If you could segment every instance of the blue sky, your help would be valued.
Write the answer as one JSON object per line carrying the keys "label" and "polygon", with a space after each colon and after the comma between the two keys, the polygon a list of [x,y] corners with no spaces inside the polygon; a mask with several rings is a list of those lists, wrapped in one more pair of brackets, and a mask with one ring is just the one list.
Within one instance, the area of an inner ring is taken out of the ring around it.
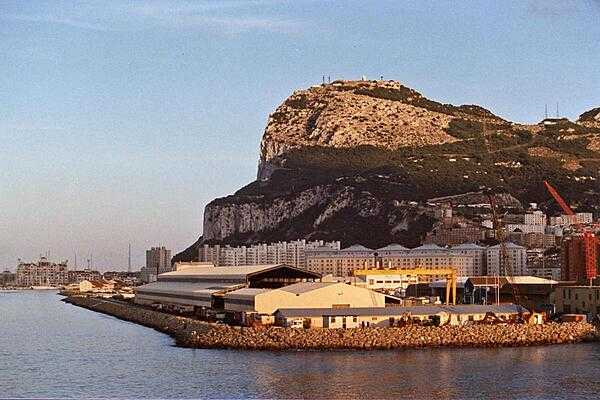
{"label": "blue sky", "polygon": [[221,0],[207,1],[0,1],[0,267],[14,268],[18,257],[29,260],[48,250],[52,258],[83,259],[93,251],[96,268],[125,267],[128,241],[132,243],[135,265],[144,263],[144,248],[161,243],[178,252],[194,241],[201,232],[203,207],[213,198],[229,194],[255,178],[260,138],[269,113],[294,90],[320,82],[322,75],[354,80],[362,75],[396,79],[430,97],[443,102],[479,104],[510,120],[535,123],[542,117],[545,103],[553,110],[559,101],[561,114],[574,119],[583,111],[600,105],[600,3],[596,1],[470,1],[462,2]]}

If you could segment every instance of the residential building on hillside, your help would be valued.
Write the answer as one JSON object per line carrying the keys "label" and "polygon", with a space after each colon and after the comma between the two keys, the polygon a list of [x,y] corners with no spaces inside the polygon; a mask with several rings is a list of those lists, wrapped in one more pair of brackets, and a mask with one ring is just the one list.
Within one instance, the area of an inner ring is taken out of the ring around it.
{"label": "residential building on hillside", "polygon": [[298,268],[306,269],[306,254],[307,250],[321,249],[328,250],[340,250],[340,241],[335,241],[331,242],[317,241],[295,240],[297,241],[271,243],[269,244],[258,244],[246,246],[239,246],[235,247],[227,245],[204,245],[200,246],[198,256],[200,262],[210,262],[217,266],[236,266],[253,265],[276,264],[284,264]]}
{"label": "residential building on hillside", "polygon": [[524,216],[524,224],[529,225],[539,225],[543,226],[547,225],[547,219],[546,214],[545,214],[541,211],[538,210],[531,213],[526,213]]}
{"label": "residential building on hillside", "polygon": [[530,233],[516,232],[512,232],[508,234],[508,239],[512,242],[519,245],[526,247],[528,249],[545,249],[557,246],[557,238],[555,235],[542,233]]}
{"label": "residential building on hillside", "polygon": [[441,225],[426,234],[425,243],[432,243],[440,245],[456,245],[471,242],[476,242],[484,239],[486,235],[486,231],[485,227],[468,225],[462,226],[453,226]]}
{"label": "residential building on hillside", "polygon": [[58,263],[52,263],[45,257],[41,257],[37,263],[26,263],[19,261],[16,271],[16,284],[19,286],[23,286],[27,287],[32,286],[60,286],[67,285],[69,282],[68,270],[66,261]]}
{"label": "residential building on hillside", "polygon": [[593,214],[588,212],[580,212],[573,215],[563,215],[556,217],[550,217],[550,225],[567,226],[577,224],[589,224],[593,222]]}

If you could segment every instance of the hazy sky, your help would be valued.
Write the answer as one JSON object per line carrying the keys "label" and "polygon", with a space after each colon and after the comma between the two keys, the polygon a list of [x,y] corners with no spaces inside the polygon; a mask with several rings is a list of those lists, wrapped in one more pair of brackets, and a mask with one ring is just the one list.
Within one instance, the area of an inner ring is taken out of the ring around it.
{"label": "hazy sky", "polygon": [[294,90],[320,82],[323,74],[338,78],[380,77],[398,80],[440,102],[481,104],[507,119],[532,123],[541,119],[546,102],[553,111],[559,100],[561,113],[573,119],[586,110],[600,105],[600,4],[595,1],[414,1],[235,1],[6,1],[0,0],[0,267],[15,268],[17,257],[30,260],[49,250],[51,258],[83,259],[92,250],[96,267],[126,267],[128,241],[132,243],[134,265],[144,264],[144,249],[162,243],[177,253],[201,235],[203,207],[213,198],[229,194],[255,178],[260,138],[269,113]]}

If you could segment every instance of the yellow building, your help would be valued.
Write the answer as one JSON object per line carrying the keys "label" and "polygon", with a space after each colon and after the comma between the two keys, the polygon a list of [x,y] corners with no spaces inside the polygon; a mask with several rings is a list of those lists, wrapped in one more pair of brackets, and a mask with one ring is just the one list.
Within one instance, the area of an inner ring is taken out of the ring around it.
{"label": "yellow building", "polygon": [[367,307],[385,307],[385,295],[367,289],[336,282],[302,282],[272,290],[266,289],[245,288],[232,291],[224,294],[225,306],[225,311],[272,315],[278,310],[290,308],[344,308]]}

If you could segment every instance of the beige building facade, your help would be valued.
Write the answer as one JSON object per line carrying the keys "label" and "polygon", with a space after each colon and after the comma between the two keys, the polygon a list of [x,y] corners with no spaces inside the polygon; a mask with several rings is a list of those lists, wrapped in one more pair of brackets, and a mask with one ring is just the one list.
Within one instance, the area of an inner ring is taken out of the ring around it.
{"label": "beige building facade", "polygon": [[480,272],[481,266],[475,268],[475,258],[470,254],[462,254],[457,251],[440,247],[434,244],[427,244],[413,249],[408,249],[398,245],[391,245],[375,250],[359,245],[355,245],[338,251],[332,250],[318,250],[307,252],[307,270],[324,275],[331,275],[343,277],[352,276],[355,270],[377,268],[377,267],[409,269],[414,268],[428,268],[432,269],[451,268],[456,270],[458,276],[473,276],[476,272]]}
{"label": "beige building facade", "polygon": [[587,314],[592,317],[600,315],[600,286],[565,286],[559,287],[555,290],[555,300],[556,312],[570,314]]}
{"label": "beige building facade", "polygon": [[385,307],[385,295],[367,289],[336,282],[302,282],[272,290],[246,288],[229,292],[224,295],[225,301],[225,310],[229,311],[264,314],[273,315],[278,309],[299,308],[309,307],[314,308],[344,308],[367,307]]}

